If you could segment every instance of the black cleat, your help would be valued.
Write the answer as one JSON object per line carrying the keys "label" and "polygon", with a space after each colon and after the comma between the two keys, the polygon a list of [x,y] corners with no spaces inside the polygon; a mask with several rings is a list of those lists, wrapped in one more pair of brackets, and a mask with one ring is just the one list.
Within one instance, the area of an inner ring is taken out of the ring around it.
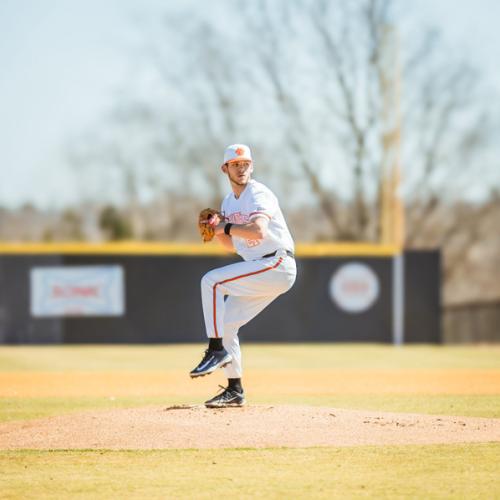
{"label": "black cleat", "polygon": [[202,360],[197,367],[193,369],[190,373],[191,378],[203,376],[210,374],[218,368],[222,368],[228,364],[232,361],[232,357],[225,349],[219,350],[215,350],[207,349]]}
{"label": "black cleat", "polygon": [[220,386],[224,391],[213,398],[205,402],[205,406],[209,408],[242,407],[246,402],[244,396],[244,392],[239,392],[233,389]]}

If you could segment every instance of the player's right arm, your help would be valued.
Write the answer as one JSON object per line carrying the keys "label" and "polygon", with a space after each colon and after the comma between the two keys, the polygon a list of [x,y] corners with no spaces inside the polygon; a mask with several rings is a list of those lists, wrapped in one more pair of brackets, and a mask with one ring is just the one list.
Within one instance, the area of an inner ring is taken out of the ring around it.
{"label": "player's right arm", "polygon": [[[234,252],[236,251],[231,236],[227,235],[222,232],[222,233],[216,234],[215,233],[215,237],[219,242],[227,251],[235,253]],[[227,196],[226,196],[221,205],[221,213],[224,214],[226,213],[225,202],[227,198]],[[219,224],[223,222],[222,220],[218,219],[217,222]]]}
{"label": "player's right arm", "polygon": [[235,252],[235,249],[232,241],[232,237],[227,235],[223,233],[224,234],[216,234],[215,236],[225,249],[231,252]]}

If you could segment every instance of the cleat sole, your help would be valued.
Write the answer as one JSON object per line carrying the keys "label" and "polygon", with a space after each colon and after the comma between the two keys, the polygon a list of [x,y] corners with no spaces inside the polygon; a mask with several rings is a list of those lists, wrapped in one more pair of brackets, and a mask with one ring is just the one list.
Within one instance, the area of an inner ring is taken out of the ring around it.
{"label": "cleat sole", "polygon": [[244,401],[240,403],[231,403],[218,405],[214,404],[210,405],[205,404],[205,407],[214,409],[221,408],[230,408],[241,407],[245,406],[246,402],[247,401]]}
{"label": "cleat sole", "polygon": [[232,363],[232,359],[230,356],[230,359],[222,364],[216,366],[210,370],[202,373],[196,374],[189,373],[191,378],[196,378],[205,376],[210,374],[217,370],[219,368],[223,368]]}

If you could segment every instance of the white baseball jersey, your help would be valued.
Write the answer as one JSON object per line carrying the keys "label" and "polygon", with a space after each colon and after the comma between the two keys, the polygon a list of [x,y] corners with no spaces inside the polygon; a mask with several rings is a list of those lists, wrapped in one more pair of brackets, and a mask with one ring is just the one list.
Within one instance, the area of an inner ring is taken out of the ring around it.
{"label": "white baseball jersey", "polygon": [[237,253],[246,261],[255,260],[280,249],[294,251],[294,243],[284,218],[277,199],[270,189],[255,180],[251,180],[237,199],[232,191],[224,199],[221,206],[221,212],[228,218],[229,222],[236,224],[245,224],[259,216],[266,216],[269,220],[268,230],[265,238],[260,240],[253,240],[232,236],[233,244]]}
{"label": "white baseball jersey", "polygon": [[[247,223],[259,215],[269,217],[268,233],[263,240],[252,240],[231,236],[236,252],[245,260],[209,271],[201,279],[201,290],[203,311],[207,336],[211,338],[222,338],[224,347],[232,357],[231,363],[224,368],[227,378],[242,378],[242,359],[238,333],[240,328],[251,320],[280,295],[288,291],[294,285],[297,270],[295,261],[285,250],[294,251],[294,244],[275,195],[266,186],[252,179],[237,200],[232,192],[223,200],[221,210],[230,222],[237,224]],[[277,251],[275,256],[263,258],[263,256]]]}

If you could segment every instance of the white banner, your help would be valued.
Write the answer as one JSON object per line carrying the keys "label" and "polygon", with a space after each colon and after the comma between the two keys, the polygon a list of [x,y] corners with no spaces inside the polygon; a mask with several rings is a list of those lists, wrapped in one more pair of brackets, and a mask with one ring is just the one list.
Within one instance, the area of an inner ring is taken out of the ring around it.
{"label": "white banner", "polygon": [[76,316],[120,316],[124,314],[124,275],[122,267],[117,265],[107,266],[78,266],[56,267],[41,267],[31,269],[31,313],[33,317]]}

